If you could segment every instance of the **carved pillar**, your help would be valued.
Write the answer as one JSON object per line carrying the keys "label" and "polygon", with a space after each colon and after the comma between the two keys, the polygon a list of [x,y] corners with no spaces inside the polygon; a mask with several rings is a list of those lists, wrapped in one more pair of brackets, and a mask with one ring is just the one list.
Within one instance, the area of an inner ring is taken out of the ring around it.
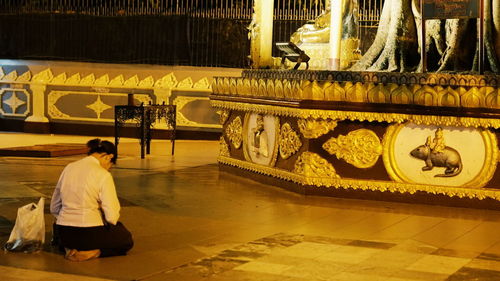
{"label": "carved pillar", "polygon": [[45,107],[46,109],[45,100],[45,95],[46,85],[42,84],[31,84],[30,88],[32,92],[32,115],[25,119],[24,128],[24,132],[37,133],[49,133],[50,131],[49,121],[45,114]]}
{"label": "carved pillar", "polygon": [[264,0],[255,0],[254,5],[254,12],[252,21],[249,27],[249,38],[251,41],[251,50],[252,68],[262,68],[271,67],[273,64],[272,57],[273,21],[274,1]]}
{"label": "carved pillar", "polygon": [[49,122],[45,115],[45,95],[46,85],[38,84],[33,84],[30,86],[32,93],[33,97],[32,98],[32,106],[33,108],[32,115],[28,117],[25,121],[28,122]]}

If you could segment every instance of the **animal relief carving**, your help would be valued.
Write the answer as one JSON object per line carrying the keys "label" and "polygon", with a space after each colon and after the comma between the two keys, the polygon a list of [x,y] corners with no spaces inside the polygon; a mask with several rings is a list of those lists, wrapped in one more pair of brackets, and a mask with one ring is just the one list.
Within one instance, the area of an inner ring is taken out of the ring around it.
{"label": "animal relief carving", "polygon": [[429,171],[436,167],[446,167],[444,174],[438,174],[434,177],[454,177],[461,173],[463,166],[459,152],[451,147],[445,146],[442,129],[438,128],[435,133],[435,138],[431,140],[431,137],[429,136],[425,145],[421,145],[411,151],[410,155],[418,159],[424,160],[426,165],[421,169],[424,171]]}

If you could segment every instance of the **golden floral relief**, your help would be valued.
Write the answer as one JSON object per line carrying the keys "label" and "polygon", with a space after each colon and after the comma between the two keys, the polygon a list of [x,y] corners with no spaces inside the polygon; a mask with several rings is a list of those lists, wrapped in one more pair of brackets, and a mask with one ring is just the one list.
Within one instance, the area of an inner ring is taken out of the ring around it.
{"label": "golden floral relief", "polygon": [[226,135],[229,139],[235,148],[238,149],[241,147],[242,141],[242,122],[240,116],[238,116],[227,126],[226,131]]}
{"label": "golden floral relief", "polygon": [[332,164],[315,153],[309,152],[303,152],[299,157],[295,163],[294,169],[294,173],[307,177],[333,178],[341,178],[337,174]]}
{"label": "golden floral relief", "polygon": [[218,110],[217,112],[219,115],[219,120],[221,125],[224,125],[227,120],[229,116],[230,112],[229,110]]}
{"label": "golden floral relief", "polygon": [[365,129],[360,129],[348,133],[347,136],[341,135],[337,138],[331,138],[321,146],[330,154],[335,155],[339,159],[343,159],[348,163],[358,168],[369,168],[375,165],[379,157],[384,152],[379,138],[373,131]]}
{"label": "golden floral relief", "polygon": [[319,119],[298,119],[297,123],[300,130],[304,137],[311,139],[316,138],[329,132],[334,129],[337,125],[337,121],[329,119],[325,120]]}
{"label": "golden floral relief", "polygon": [[279,141],[279,150],[281,158],[287,159],[298,151],[302,145],[300,138],[296,132],[291,128],[290,124],[286,123],[281,126]]}
{"label": "golden floral relief", "polygon": [[230,153],[229,146],[225,140],[223,135],[222,137],[221,135],[220,142],[220,156],[229,157],[230,157]]}

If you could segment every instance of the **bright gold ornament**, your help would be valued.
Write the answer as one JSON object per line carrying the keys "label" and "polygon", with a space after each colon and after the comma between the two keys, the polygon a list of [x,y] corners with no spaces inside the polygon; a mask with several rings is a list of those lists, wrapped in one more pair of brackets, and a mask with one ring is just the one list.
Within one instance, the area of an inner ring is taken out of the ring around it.
{"label": "bright gold ornament", "polygon": [[227,126],[226,131],[226,135],[229,139],[234,147],[238,150],[240,148],[243,140],[242,135],[242,122],[240,117],[238,116]]}
{"label": "bright gold ornament", "polygon": [[295,163],[294,169],[294,173],[307,177],[320,178],[329,178],[327,179],[341,178],[337,174],[332,164],[315,153],[309,152],[303,152],[299,157]]}
{"label": "bright gold ornament", "polygon": [[279,150],[281,158],[287,159],[298,151],[302,145],[300,138],[296,132],[291,128],[290,124],[286,123],[281,126],[279,141]]}
{"label": "bright gold ornament", "polygon": [[325,134],[333,130],[337,126],[337,122],[333,120],[317,120],[307,118],[309,119],[301,119],[297,120],[297,122],[299,129],[305,138],[313,139]]}
{"label": "bright gold ornament", "polygon": [[335,155],[339,159],[343,159],[348,163],[358,168],[369,168],[375,165],[379,157],[382,153],[383,149],[379,138],[373,131],[365,129],[361,129],[347,133],[347,136],[341,135],[337,138],[331,138],[321,146],[330,154]]}

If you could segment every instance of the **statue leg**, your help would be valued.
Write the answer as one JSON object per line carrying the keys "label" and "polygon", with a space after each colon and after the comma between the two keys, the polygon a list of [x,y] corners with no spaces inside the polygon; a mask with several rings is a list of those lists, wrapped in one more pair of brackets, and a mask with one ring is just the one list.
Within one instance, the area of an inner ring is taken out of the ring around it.
{"label": "statue leg", "polygon": [[425,171],[431,170],[433,169],[433,165],[431,160],[429,159],[428,159],[424,162],[426,162],[426,166],[422,167],[422,170]]}

